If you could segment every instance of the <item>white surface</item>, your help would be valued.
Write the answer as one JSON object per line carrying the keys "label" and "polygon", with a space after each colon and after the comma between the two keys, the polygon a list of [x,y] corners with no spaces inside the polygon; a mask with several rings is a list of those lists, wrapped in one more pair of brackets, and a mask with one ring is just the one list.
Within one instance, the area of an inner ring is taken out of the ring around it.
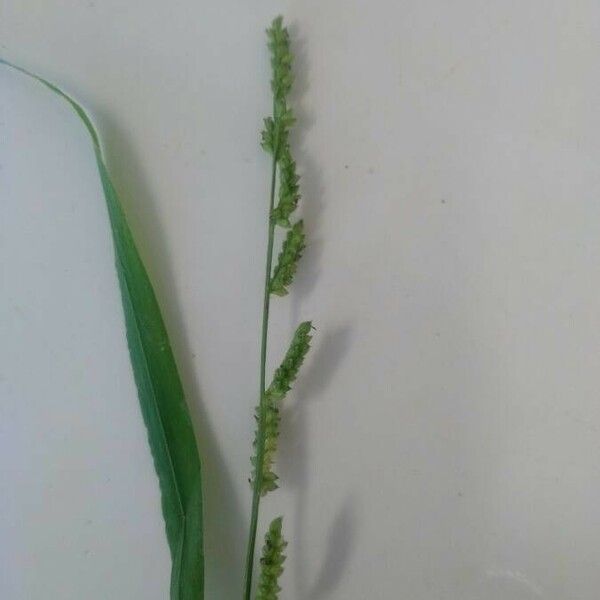
{"label": "white surface", "polygon": [[[468,0],[254,2],[1,0],[0,53],[62,84],[93,111],[132,224],[161,300],[195,419],[205,466],[208,599],[238,598],[250,497],[247,481],[257,374],[268,160],[258,148],[258,131],[270,105],[263,28],[280,11],[292,22],[299,57],[296,99],[301,125],[294,145],[302,173],[310,244],[290,298],[275,301],[271,355],[274,364],[299,319],[313,318],[318,327],[313,353],[286,408],[279,465],[283,488],[264,502],[263,522],[281,512],[289,541],[284,599],[596,600],[600,583],[600,417],[598,353],[600,342],[600,72],[598,65],[600,6],[591,0],[479,2]],[[3,68],[0,75],[0,596],[4,600],[161,600],[167,597],[169,563],[160,514],[158,493],[129,368],[105,211],[88,141],[74,114],[46,90]]]}

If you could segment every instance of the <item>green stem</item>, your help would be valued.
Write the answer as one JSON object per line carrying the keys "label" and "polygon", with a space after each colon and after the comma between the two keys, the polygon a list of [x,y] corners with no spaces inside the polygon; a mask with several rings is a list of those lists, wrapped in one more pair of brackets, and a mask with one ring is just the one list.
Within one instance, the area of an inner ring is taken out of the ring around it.
{"label": "green stem", "polygon": [[266,387],[266,363],[270,298],[270,283],[272,266],[275,224],[271,216],[274,206],[276,182],[277,160],[276,148],[273,153],[269,214],[268,212],[269,222],[263,308],[260,363],[259,417],[258,424],[255,473],[252,502],[251,517],[246,559],[244,591],[244,600],[250,600],[251,596],[252,580],[259,510],[261,495],[265,438],[264,440],[265,420],[266,411],[264,403]]}

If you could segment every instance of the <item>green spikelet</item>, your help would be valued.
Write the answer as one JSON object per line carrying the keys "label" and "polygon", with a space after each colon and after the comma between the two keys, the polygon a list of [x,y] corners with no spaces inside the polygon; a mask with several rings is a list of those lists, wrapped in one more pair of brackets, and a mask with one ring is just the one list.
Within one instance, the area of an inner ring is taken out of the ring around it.
{"label": "green spikelet", "polygon": [[270,282],[270,293],[280,296],[285,296],[288,292],[287,287],[291,284],[297,268],[297,264],[305,247],[305,235],[302,221],[298,221],[288,232],[281,251],[278,258],[278,262]]}
{"label": "green spikelet", "polygon": [[276,135],[275,129],[275,125],[274,121],[272,117],[268,117],[264,119],[264,128],[261,134],[261,145],[266,152],[273,153],[276,145],[275,141]]}
{"label": "green spikelet", "polygon": [[282,535],[282,518],[280,517],[273,520],[265,537],[262,556],[260,561],[261,565],[261,571],[258,586],[256,600],[277,600],[281,589],[277,582],[283,571],[283,564],[286,558],[283,551],[287,544]]}
{"label": "green spikelet", "polygon": [[[262,465],[262,476],[261,495],[265,495],[270,491],[277,489],[277,476],[272,470],[278,441],[280,418],[280,402],[291,388],[292,384],[295,380],[306,355],[310,347],[312,322],[303,322],[297,329],[282,363],[275,372],[271,385],[265,392],[263,403],[265,412],[264,435],[264,449]],[[251,460],[253,467],[253,482],[256,476],[257,458],[255,453]],[[258,438],[259,432],[257,431],[255,436],[254,447],[258,448]],[[257,421],[260,415],[257,407],[256,415]]]}

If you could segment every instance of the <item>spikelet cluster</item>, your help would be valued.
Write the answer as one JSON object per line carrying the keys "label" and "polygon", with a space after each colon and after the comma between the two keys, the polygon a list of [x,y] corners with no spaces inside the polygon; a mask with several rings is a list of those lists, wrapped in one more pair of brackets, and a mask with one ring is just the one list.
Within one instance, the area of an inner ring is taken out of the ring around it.
{"label": "spikelet cluster", "polygon": [[287,228],[291,226],[290,217],[297,207],[300,198],[299,187],[299,177],[296,170],[296,164],[290,153],[287,132],[280,148],[278,159],[279,171],[279,185],[278,196],[279,200],[277,205],[273,210],[271,217],[277,225]]}
{"label": "spikelet cluster", "polygon": [[271,54],[272,79],[271,86],[273,94],[274,108],[273,117],[265,118],[261,141],[263,148],[274,155],[279,171],[279,179],[278,202],[271,215],[271,219],[278,225],[286,228],[291,226],[290,217],[292,213],[296,208],[300,198],[299,187],[299,179],[296,169],[296,164],[291,154],[289,143],[289,130],[295,122],[293,111],[287,106],[287,98],[293,83],[293,75],[292,71],[293,57],[290,47],[289,33],[283,25],[282,18],[278,16],[267,31],[268,43]]}
{"label": "spikelet cluster", "polygon": [[281,419],[280,415],[279,400],[278,402],[268,390],[265,395],[264,404],[265,415],[264,432],[264,445],[262,467],[261,494],[263,496],[269,492],[278,489],[278,476],[272,469],[277,448],[280,421]]}
{"label": "spikelet cluster", "polygon": [[271,88],[273,93],[274,115],[264,120],[265,128],[262,134],[262,144],[264,149],[275,154],[281,147],[281,138],[285,137],[294,121],[293,112],[287,108],[287,97],[291,89],[293,82],[292,66],[293,58],[290,47],[289,33],[283,25],[283,20],[281,16],[275,19],[267,30],[268,45],[271,55],[271,67],[272,71]]}
{"label": "spikelet cluster", "polygon": [[260,578],[258,584],[256,600],[277,600],[281,589],[278,583],[278,579],[283,572],[283,564],[286,558],[283,552],[287,544],[282,535],[282,518],[280,517],[273,520],[265,537],[265,542],[263,548],[262,556],[260,560],[261,566]]}
{"label": "spikelet cluster", "polygon": [[279,400],[283,398],[291,388],[291,385],[295,380],[306,355],[310,347],[312,324],[309,320],[300,324],[296,330],[289,348],[281,364],[275,372],[272,382],[267,391],[272,394],[274,398]]}
{"label": "spikelet cluster", "polygon": [[[261,495],[265,495],[270,491],[277,489],[278,476],[272,470],[278,442],[280,418],[280,403],[290,389],[296,377],[310,347],[312,322],[303,322],[297,329],[294,335],[290,346],[281,364],[276,370],[271,384],[266,391],[263,399],[264,419],[264,428],[262,434],[264,438],[264,446],[261,470]],[[257,454],[255,453],[251,460],[253,467],[253,484],[257,471]],[[259,431],[257,430],[254,443],[255,449],[258,449],[258,441]],[[256,419],[260,420],[260,406],[256,411]]]}
{"label": "spikelet cluster", "polygon": [[292,226],[288,232],[279,255],[277,265],[274,270],[270,283],[270,293],[280,296],[288,295],[287,287],[291,284],[297,268],[297,264],[305,247],[305,236],[304,232],[303,221],[301,220]]}

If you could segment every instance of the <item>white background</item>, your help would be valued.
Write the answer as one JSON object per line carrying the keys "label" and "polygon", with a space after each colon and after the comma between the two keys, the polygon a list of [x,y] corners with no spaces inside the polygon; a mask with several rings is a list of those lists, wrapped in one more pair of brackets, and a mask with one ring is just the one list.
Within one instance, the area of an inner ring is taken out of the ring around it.
{"label": "white background", "polygon": [[[258,147],[258,132],[270,106],[264,27],[280,11],[291,25],[298,62],[294,105],[300,117],[293,147],[301,170],[309,245],[291,295],[274,301],[270,362],[275,365],[298,321],[312,317],[317,327],[314,349],[286,406],[278,467],[283,488],[265,500],[261,531],[272,516],[283,513],[289,545],[282,597],[291,600],[531,600],[596,600],[600,583],[600,71],[600,6],[593,0],[379,0],[259,1],[235,0],[0,0],[0,54],[61,84],[91,110],[102,134],[110,166],[161,302],[193,414],[205,469],[207,599],[239,599],[250,499],[247,481],[256,393],[269,160]],[[106,214],[89,141],[71,109],[39,85],[2,67],[0,83],[0,596],[4,600],[164,600],[168,595],[169,563],[154,472],[132,382]]]}

